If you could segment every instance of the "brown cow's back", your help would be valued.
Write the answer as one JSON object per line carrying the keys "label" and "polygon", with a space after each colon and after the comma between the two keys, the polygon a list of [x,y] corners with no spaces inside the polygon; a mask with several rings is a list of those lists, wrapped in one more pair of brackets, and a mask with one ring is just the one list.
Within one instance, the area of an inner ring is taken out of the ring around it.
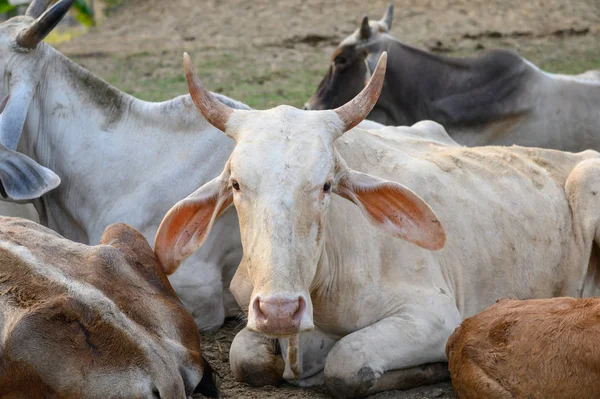
{"label": "brown cow's back", "polygon": [[0,218],[0,318],[3,329],[0,350],[0,396],[38,397],[53,394],[63,397],[151,397],[159,392],[162,397],[181,397],[192,392],[202,375],[203,362],[199,352],[199,335],[193,319],[178,300],[146,240],[135,230],[125,225],[111,225],[105,232],[100,246],[91,247],[66,240],[50,230],[24,219]]}
{"label": "brown cow's back", "polygon": [[593,298],[588,299],[557,298],[525,301],[511,300],[502,300],[475,316],[465,320],[449,339],[446,348],[450,371],[455,390],[460,398],[584,398],[600,397],[600,347],[597,340],[600,335],[600,300]]}

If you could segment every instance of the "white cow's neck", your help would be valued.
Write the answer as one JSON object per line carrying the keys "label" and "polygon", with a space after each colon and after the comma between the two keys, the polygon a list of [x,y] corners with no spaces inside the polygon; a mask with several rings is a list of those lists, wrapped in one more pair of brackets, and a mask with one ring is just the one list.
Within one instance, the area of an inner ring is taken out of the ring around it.
{"label": "white cow's neck", "polygon": [[[42,212],[46,214],[49,226],[69,238],[84,242],[97,243],[106,224],[125,221],[141,230],[146,226],[151,230],[158,226],[160,217],[178,200],[186,196],[203,183],[219,173],[233,147],[233,142],[222,133],[208,124],[198,113],[189,96],[182,96],[163,103],[147,103],[121,92],[74,63],[47,45],[37,50],[45,53],[46,65],[29,112],[20,146],[21,150],[58,174],[62,180],[60,187],[45,197]],[[139,201],[144,200],[136,206],[123,206],[124,201]],[[142,232],[148,237],[153,231]]]}

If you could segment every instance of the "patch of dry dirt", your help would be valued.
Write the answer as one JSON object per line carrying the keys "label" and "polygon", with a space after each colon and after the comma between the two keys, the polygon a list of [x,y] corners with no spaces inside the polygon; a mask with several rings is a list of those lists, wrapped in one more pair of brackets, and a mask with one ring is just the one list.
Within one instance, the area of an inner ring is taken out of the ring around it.
{"label": "patch of dry dirt", "polygon": [[[192,41],[198,49],[251,48],[299,43],[327,42],[333,44],[357,28],[362,15],[381,16],[390,0],[290,0],[275,2],[268,0],[212,0],[200,2],[196,0],[131,0],[129,6],[92,33],[61,46],[61,50],[67,53],[99,52],[104,53],[158,52],[179,47]],[[404,41],[420,46],[436,46],[438,41],[449,45],[471,38],[507,36],[548,37],[563,34],[578,34],[600,31],[600,1],[593,0],[394,0],[395,15],[392,33]]]}

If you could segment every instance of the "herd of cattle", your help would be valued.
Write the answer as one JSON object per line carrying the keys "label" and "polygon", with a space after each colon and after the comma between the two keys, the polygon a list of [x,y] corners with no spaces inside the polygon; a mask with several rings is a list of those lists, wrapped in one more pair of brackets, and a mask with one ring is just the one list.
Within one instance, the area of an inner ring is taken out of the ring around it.
{"label": "herd of cattle", "polygon": [[187,53],[183,60],[190,94],[161,103],[147,103],[117,90],[42,42],[68,11],[75,0],[34,0],[25,14],[0,24],[0,171],[1,214],[0,221],[0,396],[10,398],[76,397],[103,398],[185,398],[194,393],[218,397],[211,368],[201,357],[199,332],[220,327],[226,317],[247,314],[247,324],[230,345],[230,367],[236,379],[254,386],[273,385],[285,381],[303,387],[325,384],[335,397],[360,397],[384,390],[404,389],[451,379],[460,398],[588,398],[600,396],[600,352],[595,342],[600,330],[600,300],[589,298],[600,294],[600,152],[600,74],[597,70],[574,76],[548,74],[514,53],[498,50],[470,59],[443,58],[405,45],[391,37],[392,5],[380,21],[363,20],[359,29],[341,43],[321,84],[302,110],[287,106],[260,111],[205,89]]}

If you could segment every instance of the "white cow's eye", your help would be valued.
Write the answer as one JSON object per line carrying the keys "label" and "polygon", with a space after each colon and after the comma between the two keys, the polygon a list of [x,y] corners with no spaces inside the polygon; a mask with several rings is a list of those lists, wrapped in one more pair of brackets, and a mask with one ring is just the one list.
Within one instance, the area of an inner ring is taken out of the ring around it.
{"label": "white cow's eye", "polygon": [[240,186],[238,182],[236,180],[232,180],[232,183],[231,183],[234,190],[238,191],[240,190]]}
{"label": "white cow's eye", "polygon": [[330,182],[326,182],[323,187],[323,191],[327,193],[330,192],[331,188],[331,184]]}

